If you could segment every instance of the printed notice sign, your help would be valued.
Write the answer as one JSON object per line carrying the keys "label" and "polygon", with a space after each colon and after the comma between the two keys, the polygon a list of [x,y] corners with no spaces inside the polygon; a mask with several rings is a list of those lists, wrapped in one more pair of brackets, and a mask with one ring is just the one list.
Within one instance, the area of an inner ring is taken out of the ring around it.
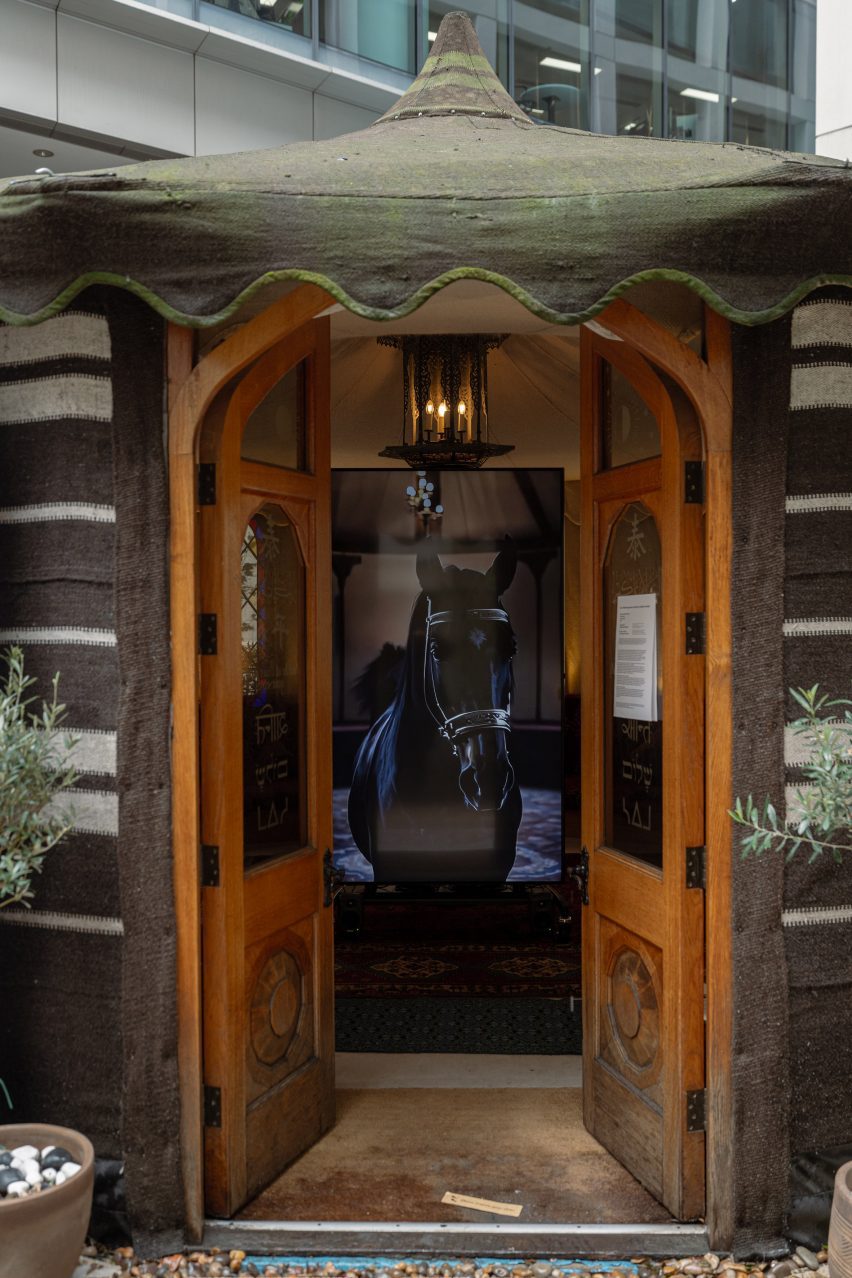
{"label": "printed notice sign", "polygon": [[657,596],[652,594],[618,596],[617,603],[613,711],[614,718],[658,721],[657,686],[657,639],[656,614]]}

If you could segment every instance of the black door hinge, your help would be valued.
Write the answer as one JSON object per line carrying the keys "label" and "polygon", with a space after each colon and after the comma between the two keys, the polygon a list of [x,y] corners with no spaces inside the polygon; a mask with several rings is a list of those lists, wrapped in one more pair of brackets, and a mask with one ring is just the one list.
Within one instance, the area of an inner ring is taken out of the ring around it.
{"label": "black door hinge", "polygon": [[204,1084],[203,1092],[204,1127],[221,1128],[221,1092],[220,1088]]}
{"label": "black door hinge", "polygon": [[703,461],[685,461],[685,481],[684,500],[686,504],[696,504],[703,505],[705,501],[705,467]]}
{"label": "black door hinge", "polygon": [[215,845],[201,845],[201,886],[206,887],[218,888],[220,884],[220,870],[219,847]]}
{"label": "black door hinge", "polygon": [[199,617],[199,651],[201,655],[217,655],[217,615],[213,613],[201,613]]}
{"label": "black door hinge", "polygon": [[199,463],[197,470],[197,500],[199,506],[212,506],[216,504],[216,463]]}
{"label": "black door hinge", "polygon": [[324,853],[323,864],[324,897],[323,902],[325,907],[330,907],[345,883],[345,871],[334,866],[332,851],[327,848]]}
{"label": "black door hinge", "polygon": [[688,1132],[702,1132],[706,1130],[706,1093],[704,1089],[686,1092],[686,1127]]}
{"label": "black door hinge", "polygon": [[706,885],[706,851],[704,846],[691,846],[686,848],[686,888],[691,889],[697,888],[704,889]]}
{"label": "black door hinge", "polygon": [[705,651],[705,616],[703,612],[686,614],[686,637],[685,650],[687,655],[702,655]]}

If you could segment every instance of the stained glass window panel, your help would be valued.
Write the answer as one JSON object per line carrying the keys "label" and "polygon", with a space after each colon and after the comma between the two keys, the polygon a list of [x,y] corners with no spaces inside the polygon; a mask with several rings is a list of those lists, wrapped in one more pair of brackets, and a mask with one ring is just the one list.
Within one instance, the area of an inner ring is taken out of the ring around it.
{"label": "stained glass window panel", "polygon": [[251,519],[245,529],[241,554],[244,841],[245,868],[298,849],[306,844],[305,741],[305,573],[294,531],[285,513],[279,507],[267,504]]}

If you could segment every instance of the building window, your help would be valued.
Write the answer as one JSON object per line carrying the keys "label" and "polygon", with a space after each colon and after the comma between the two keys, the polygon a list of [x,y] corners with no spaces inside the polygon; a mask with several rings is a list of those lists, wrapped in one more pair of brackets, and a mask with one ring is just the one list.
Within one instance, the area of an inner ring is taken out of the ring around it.
{"label": "building window", "polygon": [[733,75],[781,88],[787,88],[787,0],[731,0],[730,8],[731,24],[731,68]]}
{"label": "building window", "polygon": [[531,118],[540,122],[582,129],[589,129],[588,11],[585,0],[527,0],[519,2],[513,5],[514,29],[514,97]]}
{"label": "building window", "polygon": [[616,134],[661,135],[666,131],[663,110],[663,0],[596,0],[591,125],[594,131]]}
{"label": "building window", "polygon": [[725,133],[725,112],[727,81],[728,6],[718,0],[667,0],[666,14],[667,30],[667,75],[668,89],[667,132],[670,137],[707,141],[723,140]]}
{"label": "building window", "polygon": [[336,48],[347,51],[369,60],[413,74],[416,72],[415,21],[415,4],[410,0],[320,0],[319,41]]}
{"label": "building window", "polygon": [[209,2],[220,8],[276,25],[295,34],[306,36],[311,36],[311,0],[209,0]]}

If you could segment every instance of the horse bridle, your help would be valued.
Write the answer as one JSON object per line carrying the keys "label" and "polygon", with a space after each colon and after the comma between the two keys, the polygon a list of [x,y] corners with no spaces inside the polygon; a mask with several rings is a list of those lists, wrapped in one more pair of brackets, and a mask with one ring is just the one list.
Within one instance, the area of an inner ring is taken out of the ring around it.
{"label": "horse bridle", "polygon": [[491,730],[511,731],[510,710],[494,707],[464,712],[451,716],[446,714],[438,698],[430,656],[430,645],[431,631],[434,626],[451,623],[462,611],[465,616],[483,620],[503,622],[511,626],[509,615],[503,608],[473,608],[456,611],[442,611],[431,613],[431,601],[426,619],[424,665],[424,701],[437,726],[441,736],[449,742],[456,754],[456,741],[461,737]]}

